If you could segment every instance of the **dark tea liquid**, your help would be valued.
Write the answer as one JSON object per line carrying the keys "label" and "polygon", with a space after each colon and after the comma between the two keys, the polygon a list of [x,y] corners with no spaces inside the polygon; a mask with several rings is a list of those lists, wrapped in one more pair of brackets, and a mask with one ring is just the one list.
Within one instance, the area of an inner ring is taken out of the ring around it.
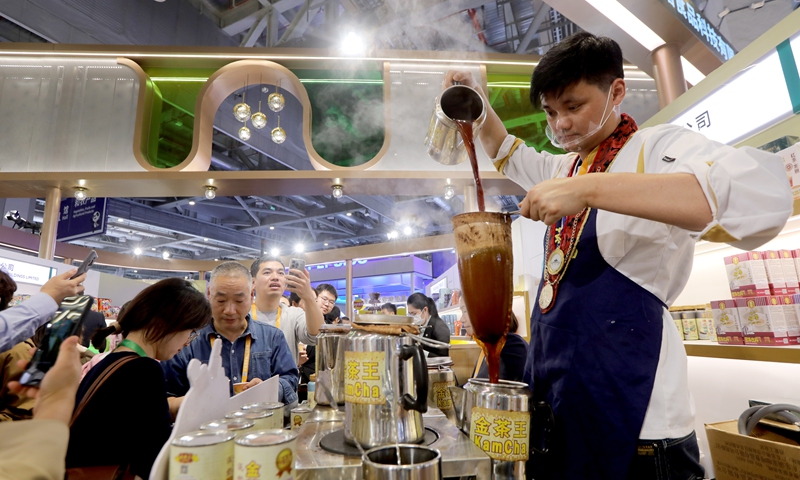
{"label": "dark tea liquid", "polygon": [[[513,292],[512,275],[513,261],[511,257],[512,253],[509,249],[496,247],[474,250],[471,254],[458,257],[458,266],[462,281],[463,297],[469,313],[475,339],[485,353],[491,383],[497,383],[499,379],[500,354],[505,343],[511,320],[510,314]],[[502,282],[501,284],[487,284],[489,278]],[[503,275],[492,274],[491,272],[503,272]]]}
{"label": "dark tea liquid", "polygon": [[461,135],[467,150],[470,160],[477,192],[477,197],[478,209],[481,213],[485,211],[485,205],[484,192],[479,173],[474,141],[473,129],[473,125],[471,121],[455,120],[456,125]]}

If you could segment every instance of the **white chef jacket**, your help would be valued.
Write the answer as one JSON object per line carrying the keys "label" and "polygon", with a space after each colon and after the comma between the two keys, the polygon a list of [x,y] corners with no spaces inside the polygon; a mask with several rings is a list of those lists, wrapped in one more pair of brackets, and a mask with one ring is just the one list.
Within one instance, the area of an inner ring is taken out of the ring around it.
{"label": "white chef jacket", "polygon": [[[692,232],[666,224],[601,210],[597,212],[596,228],[599,251],[608,264],[653,294],[667,305],[671,305],[686,285],[692,268],[695,240],[700,239],[724,242],[745,250],[755,249],[777,236],[792,212],[793,198],[780,156],[748,147],[738,149],[712,141],[696,132],[675,125],[661,125],[639,130],[619,152],[608,172],[669,173],[686,173],[694,175],[702,188],[712,212],[713,220],[700,232]],[[681,438],[694,430],[694,404],[688,389],[687,360],[683,342],[668,311],[664,308],[661,348],[654,386],[639,439]],[[527,190],[544,180],[567,177],[577,154],[555,155],[528,147],[520,140],[508,134],[493,162],[498,170]]]}

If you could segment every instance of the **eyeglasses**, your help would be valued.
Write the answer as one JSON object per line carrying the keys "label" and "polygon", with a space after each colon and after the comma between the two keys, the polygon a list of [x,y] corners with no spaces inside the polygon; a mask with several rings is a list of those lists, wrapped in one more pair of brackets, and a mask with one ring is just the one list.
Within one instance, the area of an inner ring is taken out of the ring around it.
{"label": "eyeglasses", "polygon": [[192,330],[185,344],[188,345],[195,339],[196,339],[199,335],[196,330]]}
{"label": "eyeglasses", "polygon": [[324,297],[318,297],[318,300],[323,304],[330,305],[334,305],[336,301],[335,299],[331,299]]}

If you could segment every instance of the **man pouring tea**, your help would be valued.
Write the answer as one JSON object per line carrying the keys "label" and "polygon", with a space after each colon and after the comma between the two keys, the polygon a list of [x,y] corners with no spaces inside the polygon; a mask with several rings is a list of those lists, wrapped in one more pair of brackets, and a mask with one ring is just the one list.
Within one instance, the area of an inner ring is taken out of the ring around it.
{"label": "man pouring tea", "polygon": [[[703,479],[694,427],[693,402],[688,387],[686,353],[668,310],[686,284],[691,271],[695,240],[724,242],[743,249],[754,250],[777,235],[792,212],[792,194],[779,156],[747,147],[738,149],[715,142],[680,126],[662,125],[639,130],[634,119],[619,111],[626,92],[621,47],[611,39],[581,32],[553,47],[542,57],[531,78],[531,102],[545,111],[550,141],[568,153],[559,155],[536,151],[508,133],[498,115],[490,109],[478,138],[497,169],[529,192],[520,205],[521,215],[547,224],[544,271],[531,319],[531,337],[524,377],[535,397],[551,404],[555,418],[549,454],[532,457],[527,475],[539,479]],[[458,82],[476,89],[489,101],[470,72],[448,71],[443,87]]]}

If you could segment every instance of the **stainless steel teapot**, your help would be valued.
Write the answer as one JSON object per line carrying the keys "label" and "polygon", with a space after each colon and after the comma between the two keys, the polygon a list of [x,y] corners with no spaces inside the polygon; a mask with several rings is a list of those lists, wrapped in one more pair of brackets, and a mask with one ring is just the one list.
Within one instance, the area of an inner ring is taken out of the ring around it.
{"label": "stainless steel teapot", "polygon": [[476,137],[485,120],[487,114],[483,98],[475,89],[463,85],[455,84],[443,91],[437,98],[425,142],[429,156],[438,162],[445,165],[454,165],[459,164],[468,158],[466,147],[456,126],[455,120],[471,121],[473,125],[473,135]]}

